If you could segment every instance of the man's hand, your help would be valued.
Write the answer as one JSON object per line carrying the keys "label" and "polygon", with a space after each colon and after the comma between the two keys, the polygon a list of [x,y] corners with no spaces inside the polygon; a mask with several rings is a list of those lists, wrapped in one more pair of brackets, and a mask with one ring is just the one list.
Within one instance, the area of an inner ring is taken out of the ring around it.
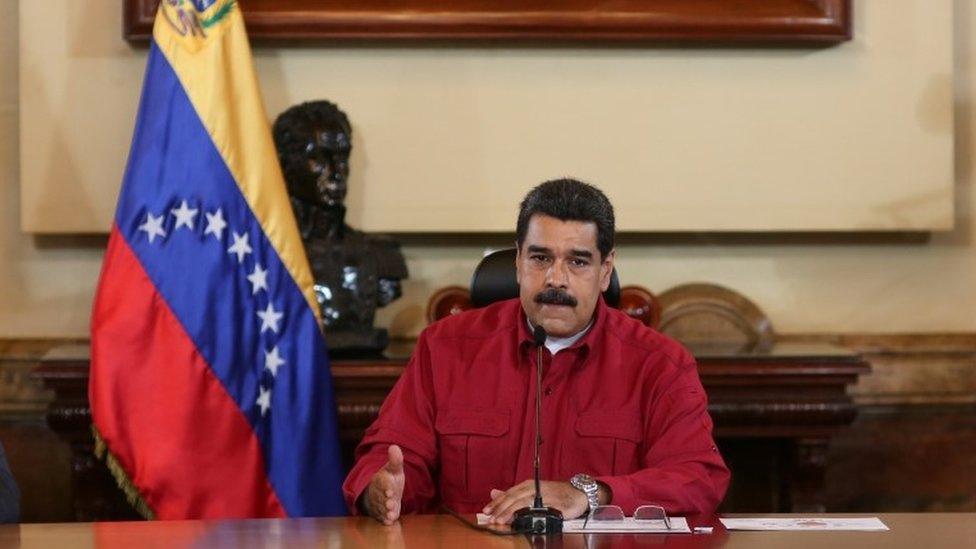
{"label": "man's hand", "polygon": [[[510,523],[516,510],[525,507],[530,507],[534,501],[535,487],[533,480],[527,480],[505,491],[493,489],[491,493],[491,502],[483,509],[484,513],[491,516],[491,524],[506,524]],[[572,486],[569,482],[541,481],[540,485],[543,501],[546,506],[558,509],[566,519],[574,519],[584,514],[588,509],[588,503],[585,494]]]}
{"label": "man's hand", "polygon": [[386,525],[391,525],[399,518],[405,481],[402,450],[396,445],[390,445],[388,449],[388,462],[373,477],[363,496],[363,502],[370,515]]}

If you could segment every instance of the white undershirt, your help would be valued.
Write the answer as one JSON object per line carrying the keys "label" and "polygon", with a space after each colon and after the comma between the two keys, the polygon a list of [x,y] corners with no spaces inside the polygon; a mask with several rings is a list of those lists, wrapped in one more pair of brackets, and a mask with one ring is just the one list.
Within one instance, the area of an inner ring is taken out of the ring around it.
{"label": "white undershirt", "polygon": [[[592,319],[582,330],[571,336],[559,338],[560,337],[547,336],[545,346],[553,356],[560,351],[573,345],[588,332],[593,323]],[[527,323],[529,328],[529,332],[532,333],[534,328],[527,318]]]}

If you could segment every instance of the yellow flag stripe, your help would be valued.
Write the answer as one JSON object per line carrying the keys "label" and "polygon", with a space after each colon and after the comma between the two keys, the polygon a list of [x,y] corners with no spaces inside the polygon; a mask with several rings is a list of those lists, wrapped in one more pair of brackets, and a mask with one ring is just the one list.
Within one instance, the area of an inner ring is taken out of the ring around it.
{"label": "yellow flag stripe", "polygon": [[[206,28],[193,26],[190,16],[175,12],[162,1],[154,26],[154,40],[173,68],[190,100],[266,235],[318,318],[319,312],[313,289],[313,278],[293,214],[271,136],[267,116],[254,72],[250,49],[241,13],[233,0],[226,0],[216,3],[201,15],[206,16],[223,10],[221,20]],[[184,8],[186,14],[193,8]]]}

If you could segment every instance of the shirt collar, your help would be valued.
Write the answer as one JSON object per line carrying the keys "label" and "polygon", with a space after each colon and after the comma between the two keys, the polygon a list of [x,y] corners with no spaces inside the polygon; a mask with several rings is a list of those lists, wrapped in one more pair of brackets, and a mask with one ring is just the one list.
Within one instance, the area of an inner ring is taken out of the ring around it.
{"label": "shirt collar", "polygon": [[[554,355],[560,351],[569,348],[585,335],[589,331],[593,324],[593,319],[591,318],[590,322],[580,331],[573,335],[568,337],[561,337],[547,336],[545,347]],[[530,322],[526,319],[527,328],[531,331],[534,331]]]}
{"label": "shirt collar", "polygon": [[[606,312],[607,306],[602,295],[599,298],[589,325],[589,329],[586,329],[581,337],[566,349],[579,349],[581,358],[588,355],[591,347],[595,345],[600,332],[602,332],[607,316]],[[534,340],[533,335],[529,329],[530,324],[524,310],[520,304],[519,309],[519,320],[518,324],[520,348],[526,349],[534,346]]]}

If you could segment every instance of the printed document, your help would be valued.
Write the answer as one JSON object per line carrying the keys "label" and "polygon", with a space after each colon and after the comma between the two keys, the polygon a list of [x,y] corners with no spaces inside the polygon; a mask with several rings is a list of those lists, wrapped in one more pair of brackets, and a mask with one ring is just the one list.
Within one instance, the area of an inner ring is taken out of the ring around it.
{"label": "printed document", "polygon": [[720,520],[727,530],[771,531],[776,530],[815,531],[885,531],[889,529],[878,517],[856,518],[829,518],[809,517],[801,518],[721,518]]}

